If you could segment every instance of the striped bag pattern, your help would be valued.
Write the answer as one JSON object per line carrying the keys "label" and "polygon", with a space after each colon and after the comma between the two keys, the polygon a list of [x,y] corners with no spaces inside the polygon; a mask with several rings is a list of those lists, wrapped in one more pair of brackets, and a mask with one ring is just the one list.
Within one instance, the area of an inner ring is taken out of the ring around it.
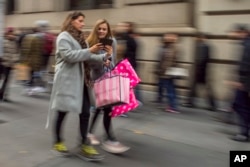
{"label": "striped bag pattern", "polygon": [[106,74],[106,76],[94,82],[94,91],[96,99],[96,107],[99,108],[110,106],[118,105],[122,104],[126,104],[130,102],[129,96],[130,82],[129,78],[121,76],[122,75],[108,76]]}

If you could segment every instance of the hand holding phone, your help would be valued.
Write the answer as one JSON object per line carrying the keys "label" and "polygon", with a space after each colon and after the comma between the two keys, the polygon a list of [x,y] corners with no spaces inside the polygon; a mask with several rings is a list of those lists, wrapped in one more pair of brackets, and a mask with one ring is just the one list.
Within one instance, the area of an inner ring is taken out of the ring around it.
{"label": "hand holding phone", "polygon": [[99,42],[103,44],[104,46],[109,45],[107,46],[112,46],[113,40],[112,39],[102,38],[102,40],[101,38]]}
{"label": "hand holding phone", "polygon": [[112,46],[106,45],[104,48],[104,49],[107,53],[110,57],[113,53],[113,49]]}

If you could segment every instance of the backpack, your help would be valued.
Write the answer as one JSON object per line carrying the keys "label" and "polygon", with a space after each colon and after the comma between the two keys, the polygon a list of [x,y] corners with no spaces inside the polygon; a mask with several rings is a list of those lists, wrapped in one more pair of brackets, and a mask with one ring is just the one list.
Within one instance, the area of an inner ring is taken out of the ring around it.
{"label": "backpack", "polygon": [[44,49],[43,47],[44,54],[48,55],[52,55],[51,54],[54,48],[54,44],[55,36],[53,34],[49,33],[45,33],[44,38]]}

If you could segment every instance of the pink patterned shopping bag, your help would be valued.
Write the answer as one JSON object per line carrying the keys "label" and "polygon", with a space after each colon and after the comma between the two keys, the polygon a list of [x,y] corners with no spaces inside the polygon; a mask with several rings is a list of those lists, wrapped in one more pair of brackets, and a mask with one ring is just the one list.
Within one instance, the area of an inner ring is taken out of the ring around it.
{"label": "pink patterned shopping bag", "polygon": [[130,80],[130,88],[133,88],[141,81],[137,74],[128,60],[129,59],[125,59],[121,61],[113,68],[112,73],[119,73],[120,75],[128,77]]}
{"label": "pink patterned shopping bag", "polygon": [[134,90],[132,89],[130,89],[129,93],[129,97],[130,101],[129,104],[125,104],[114,106],[112,109],[112,117],[115,117],[128,112],[135,109],[139,105],[134,94]]}
{"label": "pink patterned shopping bag", "polygon": [[129,78],[124,77],[119,75],[110,76],[107,75],[94,82],[94,90],[95,98],[96,108],[100,108],[103,107],[116,105],[129,103],[130,102],[129,95],[130,83]]}

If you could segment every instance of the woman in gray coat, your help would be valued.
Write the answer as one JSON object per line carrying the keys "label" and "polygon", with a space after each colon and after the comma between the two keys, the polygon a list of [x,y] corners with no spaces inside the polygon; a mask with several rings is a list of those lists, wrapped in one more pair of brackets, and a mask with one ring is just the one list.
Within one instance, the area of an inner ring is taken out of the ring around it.
{"label": "woman in gray coat", "polygon": [[50,112],[54,110],[57,114],[55,121],[54,128],[55,142],[53,150],[62,154],[67,154],[68,150],[64,144],[61,135],[61,129],[63,121],[67,113],[70,112],[79,114],[80,124],[80,131],[82,139],[82,143],[80,151],[78,155],[85,159],[94,161],[104,159],[90,144],[87,139],[87,135],[89,119],[90,99],[89,95],[91,95],[89,86],[90,82],[90,69],[86,61],[91,61],[102,62],[109,58],[112,53],[111,49],[107,49],[105,54],[96,54],[101,50],[106,49],[99,43],[89,48],[87,47],[82,30],[84,23],[85,16],[80,12],[75,12],[70,14],[69,14],[63,24],[62,31],[59,35],[56,42],[56,62],[54,82],[54,86],[53,86],[50,104]]}

